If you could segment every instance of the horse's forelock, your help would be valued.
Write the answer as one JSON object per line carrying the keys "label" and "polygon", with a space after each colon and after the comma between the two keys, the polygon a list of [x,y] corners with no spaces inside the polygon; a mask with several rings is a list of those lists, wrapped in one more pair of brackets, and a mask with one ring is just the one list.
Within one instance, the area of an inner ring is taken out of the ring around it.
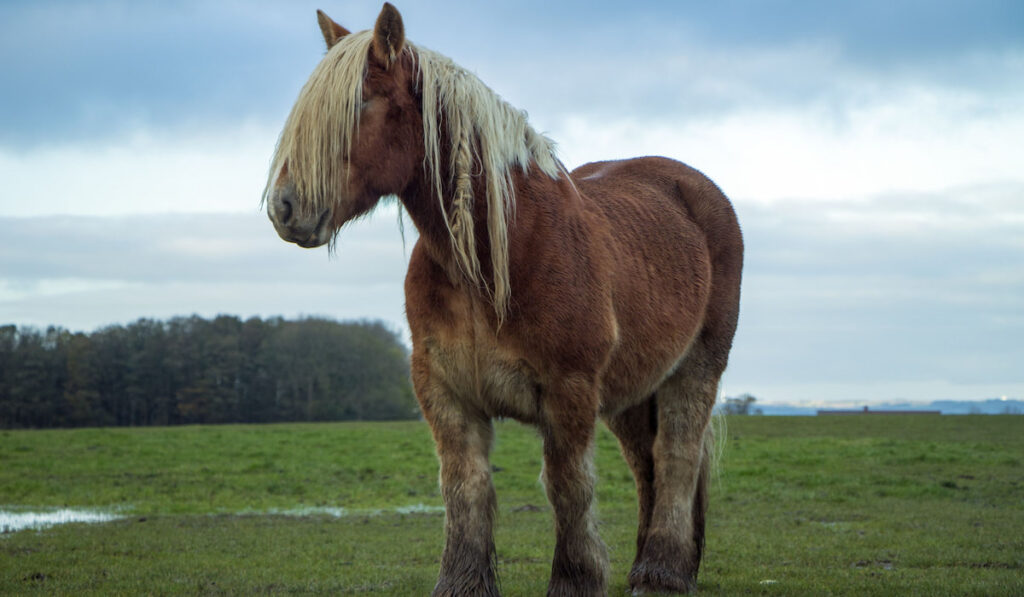
{"label": "horse's forelock", "polygon": [[311,74],[298,96],[279,138],[264,194],[264,201],[268,198],[281,171],[287,165],[289,178],[295,186],[300,209],[312,212],[328,208],[346,182],[347,158],[358,127],[363,83],[367,66],[366,58],[372,39],[372,32],[364,31],[345,36],[332,46]]}

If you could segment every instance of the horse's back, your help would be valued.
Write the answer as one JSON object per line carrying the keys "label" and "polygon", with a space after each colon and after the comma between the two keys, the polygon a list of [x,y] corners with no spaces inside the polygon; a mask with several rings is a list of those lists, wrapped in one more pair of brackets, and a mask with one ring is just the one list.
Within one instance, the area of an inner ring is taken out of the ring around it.
{"label": "horse's back", "polygon": [[718,272],[739,275],[742,263],[743,245],[739,225],[732,205],[716,184],[701,172],[681,162],[663,157],[643,157],[630,159],[588,163],[574,170],[570,175],[581,193],[613,222],[622,223],[623,219],[637,219],[637,224],[648,226],[642,235],[646,238],[665,227],[676,227],[684,234],[693,232],[683,220],[696,226],[703,237],[711,258],[716,261],[728,261],[728,271]]}
{"label": "horse's back", "polygon": [[585,164],[572,171],[571,176],[580,191],[596,204],[607,207],[629,203],[638,206],[669,208],[682,206],[707,235],[720,234],[724,236],[738,235],[739,231],[731,204],[715,183],[699,171],[681,162],[663,157],[643,157],[622,160],[595,162]]}

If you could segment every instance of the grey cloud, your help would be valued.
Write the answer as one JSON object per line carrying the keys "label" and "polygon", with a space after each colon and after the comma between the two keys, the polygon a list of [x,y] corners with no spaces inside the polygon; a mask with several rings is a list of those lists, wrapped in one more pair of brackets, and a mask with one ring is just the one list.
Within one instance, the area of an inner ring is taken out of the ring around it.
{"label": "grey cloud", "polygon": [[1024,348],[1019,341],[1024,331],[1020,307],[1024,302],[1024,276],[1018,266],[1024,262],[1024,205],[1018,199],[1024,191],[1019,184],[938,194],[879,197],[858,203],[789,202],[771,206],[742,204],[739,209],[748,251],[743,309],[732,374],[749,383],[800,379],[805,381],[926,380],[943,379],[959,383],[1020,382]]}
{"label": "grey cloud", "polygon": [[270,4],[109,2],[83,3],[40,2],[5,4],[0,10],[0,87],[19,91],[0,95],[0,111],[20,116],[0,126],[0,142],[26,144],[121,134],[137,126],[164,127],[199,126],[224,120],[235,121],[245,118],[283,118],[295,94],[323,50],[317,42],[313,8],[305,16],[308,27],[296,26],[299,12]]}
{"label": "grey cloud", "polygon": [[330,258],[326,249],[304,250],[280,240],[264,214],[176,215],[153,216],[0,218],[0,268],[4,278],[24,284],[62,278],[116,281],[129,283],[184,282],[248,283],[274,281],[282,286],[321,283],[336,275],[339,283],[365,285],[393,282],[387,272],[404,272],[405,257],[396,223],[383,210],[372,219],[349,225],[339,239],[335,256]]}
{"label": "grey cloud", "polygon": [[[403,8],[411,39],[445,53],[474,70],[517,105],[552,123],[570,111],[624,114],[643,112],[706,113],[746,106],[846,100],[900,82],[977,88],[1020,96],[1022,38],[1017,25],[1024,17],[1018,2],[940,3],[876,1],[842,5],[807,1],[780,3],[721,2],[700,6],[668,2],[641,5],[539,1],[482,7],[478,3],[456,1],[445,3],[413,3]],[[313,18],[315,3],[105,2],[99,3],[17,2],[0,4],[0,87],[17,92],[0,94],[0,113],[17,115],[0,125],[0,142],[24,146],[126,133],[135,127],[170,128],[253,119],[280,122],[323,49]],[[329,12],[356,30],[371,26],[378,6],[346,2]]]}

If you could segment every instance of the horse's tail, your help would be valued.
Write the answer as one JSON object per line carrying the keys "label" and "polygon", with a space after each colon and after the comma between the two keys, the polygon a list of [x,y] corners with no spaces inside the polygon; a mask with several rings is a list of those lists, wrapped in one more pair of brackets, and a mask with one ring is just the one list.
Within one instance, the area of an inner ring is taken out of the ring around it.
{"label": "horse's tail", "polygon": [[712,468],[716,465],[715,434],[713,424],[708,424],[706,428],[702,442],[702,448],[701,463],[698,471],[696,487],[693,499],[692,516],[692,524],[694,544],[693,565],[693,572],[696,577],[702,557],[705,541],[705,534],[706,512],[708,504],[708,494]]}

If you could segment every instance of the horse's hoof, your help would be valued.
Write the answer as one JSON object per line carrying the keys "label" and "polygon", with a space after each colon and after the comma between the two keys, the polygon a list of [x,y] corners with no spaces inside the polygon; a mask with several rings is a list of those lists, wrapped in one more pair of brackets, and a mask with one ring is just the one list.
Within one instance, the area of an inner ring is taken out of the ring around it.
{"label": "horse's hoof", "polygon": [[633,596],[684,594],[691,594],[696,592],[696,579],[694,575],[682,574],[665,569],[655,569],[643,567],[635,567],[629,576]]}

